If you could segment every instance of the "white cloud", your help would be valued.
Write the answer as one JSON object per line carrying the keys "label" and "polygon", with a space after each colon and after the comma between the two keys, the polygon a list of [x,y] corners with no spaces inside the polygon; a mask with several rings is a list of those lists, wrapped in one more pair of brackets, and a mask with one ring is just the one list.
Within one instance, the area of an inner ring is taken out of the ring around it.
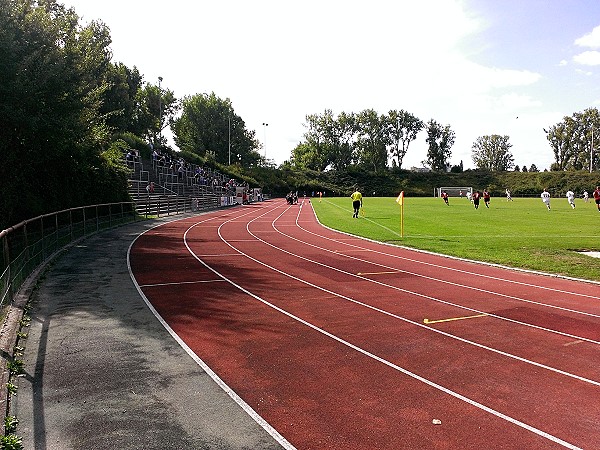
{"label": "white cloud", "polygon": [[510,93],[501,96],[498,100],[498,105],[508,112],[512,111],[516,111],[528,108],[537,107],[542,106],[542,102],[533,98],[529,95],[523,95],[515,93]]}
{"label": "white cloud", "polygon": [[596,26],[592,31],[592,32],[587,34],[582,37],[575,40],[575,45],[583,47],[597,48],[600,47],[600,26]]}
{"label": "white cloud", "polygon": [[576,63],[583,65],[593,66],[600,65],[600,51],[586,51],[574,56],[573,59]]}
{"label": "white cloud", "polygon": [[568,65],[568,61],[563,59],[563,61],[562,59],[559,63],[559,66],[564,66]]}

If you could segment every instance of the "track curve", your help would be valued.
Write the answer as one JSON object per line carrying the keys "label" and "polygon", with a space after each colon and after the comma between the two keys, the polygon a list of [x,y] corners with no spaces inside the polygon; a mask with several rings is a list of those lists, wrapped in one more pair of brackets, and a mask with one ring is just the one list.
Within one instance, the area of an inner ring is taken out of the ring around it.
{"label": "track curve", "polygon": [[302,449],[541,448],[595,448],[600,442],[600,293],[599,285],[510,270],[385,245],[342,234],[319,225],[309,202],[291,206],[276,200],[169,222],[139,236],[130,249],[131,274],[140,291],[176,336],[229,388],[285,447]]}

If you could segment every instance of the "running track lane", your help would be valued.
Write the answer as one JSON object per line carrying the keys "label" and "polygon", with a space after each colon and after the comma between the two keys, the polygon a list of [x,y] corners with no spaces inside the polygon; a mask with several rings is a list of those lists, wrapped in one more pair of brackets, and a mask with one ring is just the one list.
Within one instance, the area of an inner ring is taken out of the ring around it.
{"label": "running track lane", "polygon": [[141,235],[130,248],[130,264],[135,283],[174,333],[269,425],[284,437],[283,445],[300,449],[593,448],[600,447],[600,289],[599,285],[502,269],[374,243],[320,227],[309,203],[291,207],[277,200],[170,222]]}

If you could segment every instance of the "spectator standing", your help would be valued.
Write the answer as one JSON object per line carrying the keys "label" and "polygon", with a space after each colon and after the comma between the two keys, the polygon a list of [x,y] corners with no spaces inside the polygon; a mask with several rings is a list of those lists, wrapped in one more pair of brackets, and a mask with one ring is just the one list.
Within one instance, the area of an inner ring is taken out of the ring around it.
{"label": "spectator standing", "polygon": [[149,195],[154,193],[154,182],[150,182],[146,187],[147,194]]}
{"label": "spectator standing", "polygon": [[509,201],[513,201],[513,199],[512,199],[510,190],[507,188],[505,192],[506,192],[507,203]]}

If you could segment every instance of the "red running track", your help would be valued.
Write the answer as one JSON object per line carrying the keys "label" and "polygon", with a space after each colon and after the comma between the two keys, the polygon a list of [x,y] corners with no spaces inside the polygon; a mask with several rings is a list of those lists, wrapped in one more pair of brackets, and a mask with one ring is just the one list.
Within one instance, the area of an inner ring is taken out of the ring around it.
{"label": "red running track", "polygon": [[371,242],[323,228],[317,221],[310,203],[291,206],[275,199],[268,202],[214,212],[161,225],[138,237],[130,249],[130,265],[135,284],[169,329],[233,392],[252,415],[287,448],[310,449],[513,449],[600,448],[600,285],[493,267]]}

